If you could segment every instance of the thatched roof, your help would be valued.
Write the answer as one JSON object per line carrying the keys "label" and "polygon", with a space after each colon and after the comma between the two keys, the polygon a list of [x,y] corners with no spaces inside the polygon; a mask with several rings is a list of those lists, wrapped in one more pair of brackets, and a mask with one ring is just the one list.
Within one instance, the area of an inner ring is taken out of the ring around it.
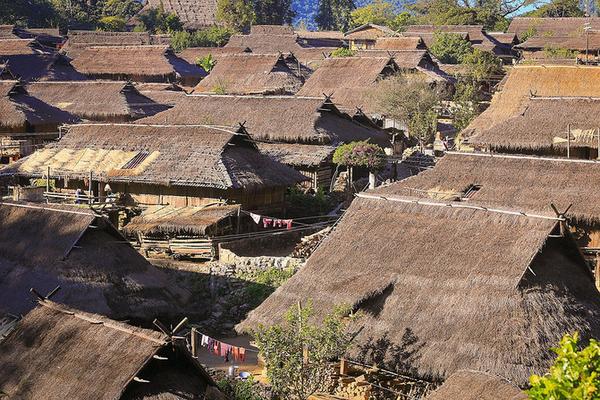
{"label": "thatched roof", "polygon": [[330,47],[337,48],[343,46],[343,40],[344,34],[340,31],[315,31],[297,30],[295,32],[297,36],[297,41],[303,45],[307,46],[326,47]]}
{"label": "thatched roof", "polygon": [[66,176],[84,178],[91,170],[96,178],[116,182],[135,182],[156,185],[206,187],[218,189],[240,189],[251,190],[256,188],[290,186],[304,179],[299,173],[260,154],[255,145],[244,130],[235,131],[202,125],[79,124],[71,127],[61,140],[0,171],[4,175],[40,176],[46,172],[46,166],[51,166],[51,176]]}
{"label": "thatched roof", "polygon": [[600,162],[584,160],[562,159],[475,153],[449,153],[438,161],[436,167],[403,181],[379,189],[380,193],[401,194],[435,199],[456,200],[464,196],[473,185],[481,186],[473,195],[473,200],[478,203],[490,206],[505,206],[537,213],[551,212],[551,202],[561,211],[573,204],[568,215],[576,221],[600,223],[600,205],[594,200],[597,196],[595,189],[600,183]]}
{"label": "thatched roof", "polygon": [[283,56],[279,54],[265,54],[244,53],[240,54],[232,54],[221,57],[208,76],[199,83],[194,89],[194,93],[208,93],[212,92],[232,94],[286,94],[295,93],[302,84],[302,80],[288,66]]}
{"label": "thatched roof", "polygon": [[[481,130],[477,135],[469,138],[469,143],[479,145],[489,146],[494,149],[502,148],[514,151],[537,151],[541,150],[550,151],[556,150],[561,154],[565,154],[568,143],[571,148],[598,148],[598,129],[600,124],[589,116],[600,113],[600,99],[553,97],[533,97],[524,104],[522,111],[488,129]],[[570,127],[570,144],[568,141]]]}
{"label": "thatched roof", "polygon": [[96,121],[125,121],[155,114],[170,107],[155,102],[139,93],[131,83],[114,81],[86,81],[64,82],[34,82],[27,85],[27,90],[29,94],[46,103],[84,119]]}
{"label": "thatched roof", "polygon": [[583,34],[575,36],[534,36],[529,38],[524,42],[514,47],[526,51],[538,51],[546,49],[565,49],[583,52],[587,49],[590,51],[590,56],[593,56],[591,52],[597,52],[600,48],[600,33],[591,33],[587,35]]}
{"label": "thatched roof", "polygon": [[524,400],[528,399],[527,395],[516,386],[505,379],[497,376],[478,371],[462,370],[452,374],[443,385],[433,392],[426,396],[424,400],[453,400],[457,399],[466,400]]}
{"label": "thatched roof", "polygon": [[580,331],[585,338],[600,336],[600,300],[591,275],[572,238],[558,236],[557,222],[552,211],[542,216],[522,215],[517,210],[476,208],[474,203],[415,202],[415,199],[376,192],[354,199],[335,229],[308,260],[306,265],[268,298],[235,329],[241,331],[278,322],[290,307],[311,302],[317,320],[327,314],[335,304],[346,304],[362,314],[355,327],[358,332],[348,356],[369,364],[374,361],[405,373],[427,379],[441,379],[461,369],[471,368],[504,376],[521,386],[527,385],[530,374],[545,372],[555,357],[550,348],[558,343],[565,332]]}
{"label": "thatched roof", "polygon": [[68,39],[60,50],[65,53],[71,58],[75,58],[79,55],[81,51],[88,47],[103,46],[129,46],[152,45],[160,45],[169,44],[170,36],[167,35],[165,40],[164,35],[153,35],[147,32],[118,32],[83,30],[69,30],[67,35]]}
{"label": "thatched roof", "polygon": [[[434,32],[410,31],[402,32],[402,36],[407,37],[419,37],[425,44],[428,47],[432,46],[434,41]],[[469,34],[466,32],[452,32],[453,34],[458,35],[464,40],[470,41]]]}
{"label": "thatched roof", "polygon": [[52,131],[56,130],[59,125],[66,123],[72,123],[80,121],[79,117],[45,102],[36,97],[30,95],[19,81],[0,80],[0,131],[17,132],[23,132],[41,130],[48,130]]}
{"label": "thatched roof", "polygon": [[0,40],[0,64],[5,64],[16,78],[28,81],[33,80],[79,80],[85,78],[74,70],[67,60],[53,49],[43,46],[33,39],[17,39],[13,40]]}
{"label": "thatched roof", "polygon": [[373,49],[378,50],[415,50],[426,49],[426,45],[420,37],[401,37],[378,37],[373,48]]}
{"label": "thatched roof", "polygon": [[[0,391],[10,398],[18,398],[23,400],[68,398],[73,400],[84,399],[146,399],[158,394],[162,398],[179,400],[202,397],[207,386],[213,386],[214,382],[198,364],[187,360],[180,346],[175,352],[170,345],[171,339],[162,332],[139,328],[109,319],[101,315],[88,313],[43,299],[38,305],[17,324],[16,328],[0,346],[0,363],[3,373],[0,377]],[[150,391],[137,397],[129,396],[130,391],[148,390],[149,383],[157,389],[157,382],[137,383],[134,378],[143,379],[154,368],[181,381],[188,380],[197,386],[197,391],[181,391],[182,385],[173,384],[157,392]],[[183,364],[194,372],[190,374],[179,374],[179,364]],[[163,357],[168,354],[169,358],[154,362],[154,356]]]}
{"label": "thatched roof", "polygon": [[32,287],[44,295],[58,286],[62,287],[52,299],[89,312],[99,313],[115,318],[134,318],[150,320],[158,315],[176,315],[180,306],[178,296],[187,296],[170,282],[168,276],[148,263],[118,232],[107,220],[81,208],[1,203],[0,209],[0,304],[10,312],[16,314],[25,313],[33,307],[29,291]]}
{"label": "thatched roof", "polygon": [[324,163],[330,162],[336,147],[325,145],[311,145],[291,143],[264,143],[257,143],[260,151],[275,160],[284,164],[296,167],[316,167]]}
{"label": "thatched roof", "polygon": [[190,47],[185,49],[176,55],[186,60],[189,64],[196,64],[197,60],[205,57],[211,55],[215,60],[219,60],[222,56],[232,54],[236,54],[240,53],[251,52],[250,48],[238,47],[231,46],[229,47]]}
{"label": "thatched roof", "polygon": [[252,138],[256,140],[294,143],[333,144],[369,139],[375,143],[389,146],[388,134],[380,130],[364,126],[352,121],[348,115],[342,113],[330,102],[324,101],[322,97],[314,98],[302,98],[287,96],[243,96],[191,95],[183,98],[171,109],[139,121],[145,123],[190,124],[204,124],[228,126],[234,129],[245,121],[245,126]]}
{"label": "thatched roof", "polygon": [[168,205],[157,205],[148,207],[141,215],[134,217],[124,228],[126,233],[159,234],[202,235],[212,235],[212,229],[222,221],[231,216],[236,215],[239,211],[240,205],[223,205],[206,207],[196,207],[190,206],[184,207],[180,207]]}
{"label": "thatched roof", "polygon": [[558,18],[520,17],[515,17],[512,20],[506,32],[520,36],[527,31],[533,30],[536,36],[543,36],[547,37],[554,36],[577,36],[584,32],[584,25],[588,24],[593,29],[600,29],[600,18],[596,17],[562,17]]}
{"label": "thatched roof", "polygon": [[516,34],[508,32],[487,32],[487,36],[488,35],[492,37],[497,41],[506,45],[512,46],[519,42]]}
{"label": "thatched roof", "polygon": [[357,57],[391,57],[399,68],[405,71],[424,73],[428,82],[446,82],[451,78],[441,69],[438,64],[426,50],[379,50],[375,49],[373,50],[359,50],[356,54]]}
{"label": "thatched roof", "polygon": [[0,40],[9,39],[35,39],[42,44],[54,47],[63,42],[63,38],[61,36],[58,28],[23,28],[16,25],[0,25]]}
{"label": "thatched roof", "polygon": [[162,7],[166,13],[173,13],[177,15],[186,29],[198,29],[215,25],[216,21],[216,16],[217,2],[214,0],[148,0],[144,7],[140,12],[141,14],[150,8],[158,8]]}
{"label": "thatched roof", "polygon": [[393,59],[389,57],[343,57],[327,59],[322,64],[305,83],[298,93],[299,96],[320,96],[324,93],[328,95],[333,94],[332,99],[339,106],[353,111],[356,107],[364,107],[366,112],[375,112],[371,95],[377,81],[393,74],[399,69]]}
{"label": "thatched roof", "polygon": [[177,57],[168,46],[160,45],[152,45],[148,46],[99,46],[84,48],[72,62],[73,66],[80,72],[86,75],[102,79],[115,78],[148,81],[170,82],[178,79],[185,80],[198,80],[207,75],[203,69],[195,65],[190,64],[184,60]]}
{"label": "thatched roof", "polygon": [[504,80],[501,89],[494,94],[490,107],[472,121],[465,131],[466,136],[471,136],[491,127],[512,117],[523,110],[526,103],[532,94],[540,97],[555,96],[563,96],[600,97],[600,69],[592,66],[559,65],[535,66],[516,66],[511,68]]}
{"label": "thatched roof", "polygon": [[375,40],[380,37],[396,36],[400,36],[397,32],[385,26],[369,23],[355,28],[349,31],[344,33],[344,39],[349,40]]}

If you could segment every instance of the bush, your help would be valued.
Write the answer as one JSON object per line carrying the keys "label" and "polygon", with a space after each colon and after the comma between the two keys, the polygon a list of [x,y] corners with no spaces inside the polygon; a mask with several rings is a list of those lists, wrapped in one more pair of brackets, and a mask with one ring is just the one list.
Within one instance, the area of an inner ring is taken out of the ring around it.
{"label": "bush", "polygon": [[531,388],[527,392],[531,400],[544,400],[548,399],[561,400],[575,399],[586,400],[600,400],[600,342],[592,339],[587,347],[581,349],[579,345],[579,335],[576,333],[572,335],[566,334],[560,342],[559,347],[552,349],[557,355],[554,363],[550,368],[549,372],[543,376],[532,375],[530,379]]}
{"label": "bush", "polygon": [[221,392],[226,395],[228,399],[235,400],[266,400],[258,392],[256,385],[252,377],[251,377],[246,380],[240,380],[224,378],[218,381],[217,380],[217,385]]}
{"label": "bush", "polygon": [[324,215],[331,211],[334,206],[334,202],[326,192],[320,187],[314,195],[305,193],[297,188],[291,188],[288,194],[288,204],[286,216],[289,218],[294,218],[311,216]]}
{"label": "bush", "polygon": [[355,55],[355,51],[351,50],[347,48],[338,48],[333,51],[332,50],[331,57],[337,58],[335,57],[351,57]]}
{"label": "bush", "polygon": [[472,52],[472,47],[469,41],[462,38],[459,34],[442,32],[435,32],[432,45],[431,45],[430,50],[432,54],[443,63],[452,64],[457,64],[462,63],[465,57]]}
{"label": "bush", "polygon": [[213,69],[216,64],[216,60],[215,60],[210,53],[206,56],[201,58],[200,57],[196,59],[196,65],[200,66],[202,68],[207,72],[209,72]]}
{"label": "bush", "polygon": [[171,36],[171,47],[177,52],[181,51],[189,47],[220,47],[227,43],[230,37],[234,32],[229,29],[217,26],[195,31],[197,32],[191,33],[186,31],[174,32]]}
{"label": "bush", "polygon": [[466,54],[463,58],[463,64],[467,67],[467,71],[470,78],[476,82],[481,82],[493,76],[498,75],[503,73],[502,64],[502,60],[490,52],[483,51],[478,49],[473,49],[472,53]]}
{"label": "bush", "polygon": [[104,31],[125,31],[126,20],[121,17],[117,16],[107,16],[99,19],[98,24],[98,29]]}
{"label": "bush", "polygon": [[545,47],[543,51],[546,58],[565,58],[569,59],[571,58],[575,58],[577,54],[577,52],[569,49],[563,48],[549,47]]}
{"label": "bush", "polygon": [[386,156],[384,150],[378,145],[370,143],[367,141],[357,141],[339,146],[335,151],[333,157],[333,162],[336,164],[351,167],[364,167],[372,171],[376,171],[385,167],[386,163]]}

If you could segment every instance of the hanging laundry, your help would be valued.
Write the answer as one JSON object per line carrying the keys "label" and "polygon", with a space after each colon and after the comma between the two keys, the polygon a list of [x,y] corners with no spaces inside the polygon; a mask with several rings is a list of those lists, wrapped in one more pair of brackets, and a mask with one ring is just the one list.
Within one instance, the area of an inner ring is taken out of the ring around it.
{"label": "hanging laundry", "polygon": [[282,221],[285,226],[286,224],[286,226],[288,230],[292,229],[292,226],[293,220],[289,219]]}
{"label": "hanging laundry", "polygon": [[240,361],[243,362],[245,361],[245,355],[246,349],[242,347],[243,348],[239,348],[239,351]]}
{"label": "hanging laundry", "polygon": [[282,220],[278,219],[274,219],[273,223],[273,227],[278,227],[279,229],[282,225]]}
{"label": "hanging laundry", "polygon": [[250,216],[255,223],[255,224],[259,225],[262,217],[261,216],[261,215],[256,214],[252,213],[249,213]]}
{"label": "hanging laundry", "polygon": [[232,347],[232,356],[234,361],[239,361],[239,347],[233,346]]}
{"label": "hanging laundry", "polygon": [[227,358],[227,356],[232,346],[224,343],[221,343],[220,356],[223,357]]}
{"label": "hanging laundry", "polygon": [[266,228],[270,227],[272,222],[273,222],[273,219],[269,218],[263,218],[263,224],[264,228]]}
{"label": "hanging laundry", "polygon": [[221,348],[220,344],[221,344],[220,342],[215,340],[213,346],[213,354],[217,356],[219,356],[220,352],[220,348]]}
{"label": "hanging laundry", "polygon": [[209,337],[203,334],[202,333],[200,345],[203,347],[207,347],[208,345]]}

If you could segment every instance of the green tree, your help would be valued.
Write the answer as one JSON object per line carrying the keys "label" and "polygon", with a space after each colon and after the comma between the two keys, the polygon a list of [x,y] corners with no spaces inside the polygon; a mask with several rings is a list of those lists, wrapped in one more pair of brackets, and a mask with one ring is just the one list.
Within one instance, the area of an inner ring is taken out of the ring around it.
{"label": "green tree", "polygon": [[238,380],[226,378],[217,381],[217,385],[222,393],[226,395],[228,399],[235,400],[267,400],[262,396],[261,396],[252,377],[250,377],[246,380]]}
{"label": "green tree", "polygon": [[431,53],[443,63],[454,64],[462,63],[465,56],[466,56],[472,52],[472,47],[469,41],[462,38],[459,34],[443,32],[435,32],[432,45],[430,47]]}
{"label": "green tree", "polygon": [[213,26],[208,28],[202,29],[192,33],[184,31],[175,32],[171,33],[171,47],[177,52],[189,47],[220,47],[227,43],[230,37],[234,32],[230,29],[218,26]]}
{"label": "green tree", "polygon": [[526,16],[537,17],[581,17],[586,14],[580,9],[578,0],[552,0],[551,2],[544,4],[535,10],[530,12],[526,14]]}
{"label": "green tree", "polygon": [[292,0],[254,0],[254,12],[257,24],[276,25],[291,24],[295,14],[292,8]]}
{"label": "green tree", "polygon": [[89,5],[89,3],[83,0],[51,0],[55,12],[56,18],[55,22],[62,28],[66,29],[74,25],[93,25],[96,21],[96,14],[95,9]]}
{"label": "green tree", "polygon": [[384,151],[380,146],[364,141],[358,141],[344,144],[336,148],[333,157],[333,162],[336,164],[348,167],[364,167],[371,171],[377,171],[383,168],[386,163],[386,156]]}
{"label": "green tree", "polygon": [[373,2],[362,7],[358,8],[351,12],[352,27],[357,27],[365,24],[390,25],[396,16],[394,7],[391,3],[384,0],[374,0]]}
{"label": "green tree", "polygon": [[382,108],[386,117],[406,123],[409,135],[415,137],[422,147],[432,142],[437,129],[437,110],[440,100],[443,96],[440,90],[426,82],[423,76],[416,74],[405,74],[392,77],[379,82],[375,91],[376,100]]}
{"label": "green tree", "polygon": [[315,21],[317,25],[320,30],[332,30],[336,29],[335,25],[335,21],[333,11],[333,6],[334,0],[319,0],[317,13],[315,17]]}
{"label": "green tree", "polygon": [[331,52],[331,57],[335,58],[338,57],[351,57],[355,55],[355,51],[351,50],[347,48],[338,48]]}
{"label": "green tree", "polygon": [[213,55],[209,54],[207,56],[200,58],[199,57],[196,61],[196,65],[202,67],[205,71],[209,73],[214,67],[216,64],[216,60],[211,56]]}
{"label": "green tree", "polygon": [[140,11],[142,7],[141,3],[134,0],[107,0],[102,7],[102,16],[117,16],[127,20],[132,17]]}
{"label": "green tree", "polygon": [[558,355],[548,373],[542,376],[534,375],[530,377],[531,387],[528,391],[529,398],[533,400],[568,400],[572,399],[585,400],[600,400],[600,344],[597,340],[591,339],[587,347],[581,349],[579,335],[576,333],[572,335],[567,334],[562,339],[558,347],[551,349]]}
{"label": "green tree", "polygon": [[330,363],[339,358],[346,352],[350,344],[351,336],[348,331],[349,320],[346,316],[350,313],[346,307],[336,307],[333,312],[326,316],[320,324],[311,323],[312,307],[310,303],[307,307],[292,307],[286,314],[283,323],[268,328],[261,326],[253,333],[256,343],[265,362],[268,377],[273,390],[281,399],[306,400],[311,395],[318,391],[325,390],[330,379],[332,371]]}
{"label": "green tree", "polygon": [[126,24],[126,20],[119,16],[106,16],[98,19],[98,29],[104,31],[124,31]]}
{"label": "green tree", "polygon": [[469,79],[458,81],[455,86],[455,93],[453,99],[453,104],[451,108],[451,112],[453,117],[453,125],[457,132],[460,132],[468,126],[471,122],[479,113],[480,92],[477,84]]}
{"label": "green tree", "polygon": [[488,80],[492,77],[503,74],[502,60],[490,52],[479,50],[481,49],[474,48],[470,53],[466,54],[462,57],[462,62],[467,68],[467,75],[475,82],[481,82]]}
{"label": "green tree", "polygon": [[236,31],[243,31],[248,30],[251,25],[255,22],[256,18],[252,2],[245,0],[217,0],[217,8],[216,15],[217,21],[221,22],[227,27]]}
{"label": "green tree", "polygon": [[0,0],[0,24],[16,24],[21,26],[38,27],[46,27],[55,24],[58,18],[52,4],[49,0],[21,0],[17,1],[11,0]]}
{"label": "green tree", "polygon": [[140,14],[139,13],[139,18],[143,24],[144,29],[151,33],[165,33],[181,31],[183,29],[183,25],[177,15],[173,13],[166,13],[161,5],[157,8],[151,8]]}
{"label": "green tree", "polygon": [[507,16],[516,10],[525,6],[539,0],[510,0],[506,1],[492,0],[464,0],[460,1],[454,0],[419,0],[408,7],[415,17],[421,23],[438,25],[453,24],[482,24],[487,30],[504,30],[508,25],[508,21]]}

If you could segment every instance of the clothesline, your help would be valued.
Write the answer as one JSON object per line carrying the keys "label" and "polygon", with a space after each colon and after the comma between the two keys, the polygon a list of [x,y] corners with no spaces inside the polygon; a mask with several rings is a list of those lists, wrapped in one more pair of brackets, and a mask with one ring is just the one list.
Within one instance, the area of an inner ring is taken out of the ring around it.
{"label": "clothesline", "polygon": [[[233,345],[213,338],[200,332],[193,328],[190,333],[190,335],[195,335],[191,338],[193,343],[199,343],[200,346],[206,348],[211,353],[216,356],[224,357],[225,362],[229,362],[231,360],[244,362],[246,357],[246,353],[250,352],[254,353],[258,353],[257,350],[246,348],[247,347]],[[197,353],[192,355],[196,357]]]}
{"label": "clothesline", "polygon": [[282,219],[264,215],[261,215],[243,210],[240,211],[248,215],[253,219],[256,224],[260,224],[262,220],[265,228],[272,226],[275,227],[282,227],[283,225],[287,225],[287,229],[291,229],[293,223],[302,226],[310,226],[307,224],[295,221],[292,219]]}

